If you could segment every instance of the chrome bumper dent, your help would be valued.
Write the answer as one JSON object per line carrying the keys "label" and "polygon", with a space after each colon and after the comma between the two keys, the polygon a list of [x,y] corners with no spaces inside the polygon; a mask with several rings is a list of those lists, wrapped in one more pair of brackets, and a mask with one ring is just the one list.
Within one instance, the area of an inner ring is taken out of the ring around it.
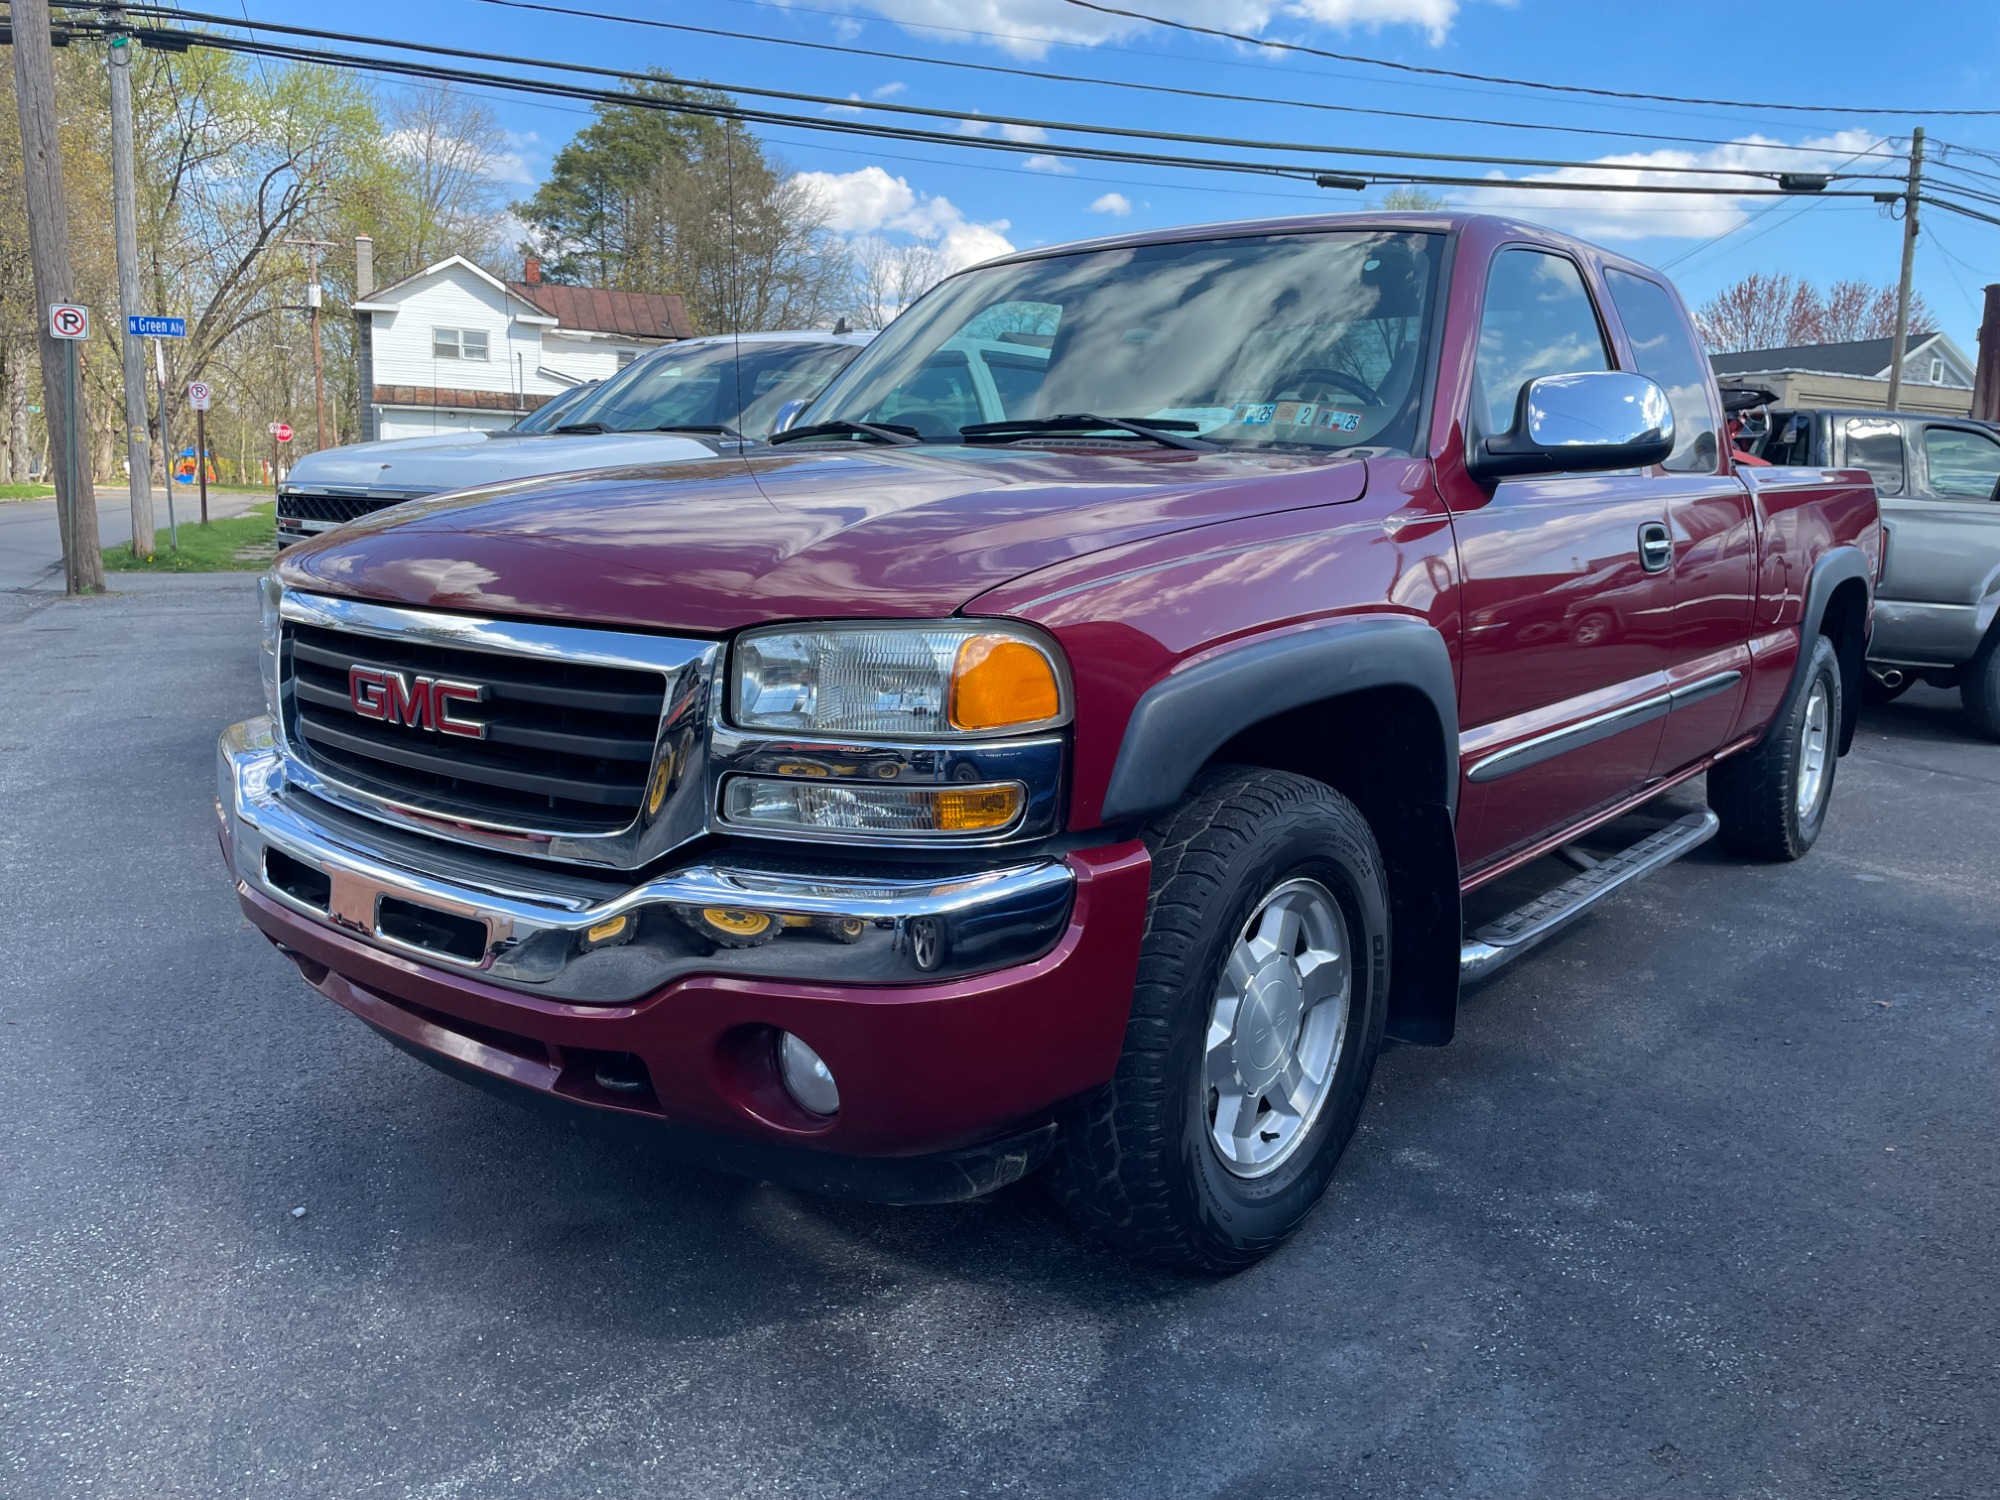
{"label": "chrome bumper dent", "polygon": [[[691,974],[711,974],[830,984],[889,984],[933,981],[1030,962],[1054,948],[1068,922],[1075,877],[1064,861],[1042,858],[953,877],[830,876],[776,865],[690,865],[628,887],[568,872],[532,870],[455,846],[428,851],[421,841],[387,831],[348,827],[339,813],[289,789],[269,718],[259,717],[228,728],[219,741],[217,806],[232,853],[235,877],[245,888],[321,924],[410,958],[553,999],[606,1005],[631,1001]],[[436,875],[401,863],[421,859]]]}

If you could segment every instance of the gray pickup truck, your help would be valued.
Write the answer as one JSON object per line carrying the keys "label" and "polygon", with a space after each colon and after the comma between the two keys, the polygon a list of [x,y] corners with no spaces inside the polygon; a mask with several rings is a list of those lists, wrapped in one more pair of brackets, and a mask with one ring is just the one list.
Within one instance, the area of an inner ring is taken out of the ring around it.
{"label": "gray pickup truck", "polygon": [[1876,481],[1886,538],[1886,569],[1879,586],[1864,689],[1873,702],[1887,701],[1915,681],[1959,689],[1968,716],[1982,735],[2000,741],[2000,523],[2000,426],[1921,413],[1818,409],[1771,410],[1763,434],[1745,437],[1749,452],[1775,465],[1866,469]]}

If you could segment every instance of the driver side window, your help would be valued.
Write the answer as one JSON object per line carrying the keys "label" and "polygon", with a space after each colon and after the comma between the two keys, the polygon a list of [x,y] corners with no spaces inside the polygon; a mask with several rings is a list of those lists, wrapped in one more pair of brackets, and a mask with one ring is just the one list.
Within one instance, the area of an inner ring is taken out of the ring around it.
{"label": "driver side window", "polygon": [[1541,376],[1607,370],[1613,368],[1592,301],[1576,265],[1565,257],[1536,250],[1513,249],[1496,256],[1489,277],[1475,363],[1474,418],[1482,436],[1497,436],[1511,429],[1519,393],[1527,382]]}

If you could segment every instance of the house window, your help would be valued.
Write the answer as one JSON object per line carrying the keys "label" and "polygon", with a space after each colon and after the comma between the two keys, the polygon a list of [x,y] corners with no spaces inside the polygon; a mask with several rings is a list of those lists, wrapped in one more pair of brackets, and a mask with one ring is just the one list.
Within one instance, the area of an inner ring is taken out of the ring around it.
{"label": "house window", "polygon": [[1944,361],[1940,358],[1933,358],[1930,363],[1929,372],[1929,383],[1933,385],[1944,385],[1945,371]]}
{"label": "house window", "polygon": [[433,358],[488,361],[488,334],[485,330],[441,328],[433,328]]}
{"label": "house window", "polygon": [[616,355],[616,368],[622,370],[634,362],[637,356],[636,352],[631,350],[619,350]]}

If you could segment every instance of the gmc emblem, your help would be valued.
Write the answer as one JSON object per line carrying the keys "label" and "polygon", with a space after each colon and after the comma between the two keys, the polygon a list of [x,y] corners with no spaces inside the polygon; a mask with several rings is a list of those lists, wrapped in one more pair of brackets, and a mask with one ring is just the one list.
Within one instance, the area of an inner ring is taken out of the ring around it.
{"label": "gmc emblem", "polygon": [[353,712],[360,718],[462,737],[484,739],[487,734],[486,724],[452,715],[455,703],[484,701],[488,694],[486,686],[356,665],[350,671],[350,701]]}

